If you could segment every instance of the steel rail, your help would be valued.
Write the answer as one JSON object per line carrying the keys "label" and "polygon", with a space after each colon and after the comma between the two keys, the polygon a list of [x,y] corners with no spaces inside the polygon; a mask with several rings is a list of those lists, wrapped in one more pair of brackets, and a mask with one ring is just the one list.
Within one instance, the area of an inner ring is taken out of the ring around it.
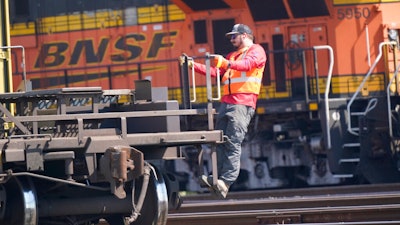
{"label": "steel rail", "polygon": [[[389,204],[387,205],[350,206],[347,206],[304,208],[271,209],[265,205],[267,209],[257,210],[247,210],[244,205],[241,210],[204,212],[174,213],[168,215],[167,225],[184,224],[196,225],[207,224],[207,225],[222,224],[240,225],[247,224],[282,224],[289,223],[293,224],[316,223],[343,224],[344,222],[361,224],[373,222],[380,222],[394,224],[400,224],[389,221],[400,221],[400,214],[398,214],[400,208],[400,204]],[[298,207],[294,202],[293,206]]]}
{"label": "steel rail", "polygon": [[[375,184],[353,185],[330,186],[320,187],[294,188],[272,189],[261,190],[241,191],[231,191],[227,197],[227,199],[251,199],[264,198],[281,197],[304,196],[328,195],[347,194],[375,193],[392,192],[399,191],[399,183],[390,183],[388,184]],[[208,200],[212,200],[214,198],[208,193],[201,193],[199,194],[194,194],[182,196],[183,200],[188,202]]]}

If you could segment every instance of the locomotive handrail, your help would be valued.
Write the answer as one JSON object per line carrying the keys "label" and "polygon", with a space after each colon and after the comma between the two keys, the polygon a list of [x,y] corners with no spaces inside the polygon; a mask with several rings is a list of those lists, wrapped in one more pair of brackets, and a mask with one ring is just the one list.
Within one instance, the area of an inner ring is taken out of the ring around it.
{"label": "locomotive handrail", "polygon": [[313,49],[316,50],[320,50],[327,49],[329,52],[329,67],[326,85],[324,97],[325,113],[326,121],[327,141],[327,148],[330,149],[331,147],[331,141],[329,125],[330,120],[329,113],[329,98],[330,86],[332,78],[332,76],[334,61],[333,50],[331,46],[327,45],[323,45],[319,46],[314,46]]}
{"label": "locomotive handrail", "polygon": [[388,45],[397,45],[397,43],[393,41],[389,42],[381,42],[379,45],[379,53],[373,64],[370,68],[363,80],[360,84],[356,91],[351,98],[347,105],[347,113],[348,119],[347,128],[348,132],[354,135],[358,136],[360,134],[356,132],[355,132],[352,127],[351,124],[351,110],[350,108],[353,103],[355,100],[355,99],[360,92],[367,80],[371,75],[373,71],[377,65],[381,58],[383,54],[383,46]]}
{"label": "locomotive handrail", "polygon": [[25,48],[23,46],[19,45],[17,46],[0,46],[0,49],[12,49],[21,48],[22,50],[22,61],[21,66],[23,70],[22,73],[23,71],[23,75],[24,85],[25,91],[27,91],[27,84],[26,71],[25,54]]}
{"label": "locomotive handrail", "polygon": [[388,115],[389,131],[390,137],[393,137],[392,125],[391,114],[391,108],[390,91],[390,87],[395,79],[396,79],[398,75],[398,71],[400,70],[400,63],[397,67],[393,76],[390,80],[388,84],[386,89],[387,97],[387,101],[388,105],[387,107]]}

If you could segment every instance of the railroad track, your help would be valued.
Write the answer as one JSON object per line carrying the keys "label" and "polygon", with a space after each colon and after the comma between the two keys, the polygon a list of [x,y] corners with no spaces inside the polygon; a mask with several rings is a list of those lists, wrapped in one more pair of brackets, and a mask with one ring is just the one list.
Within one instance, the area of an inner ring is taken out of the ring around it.
{"label": "railroad track", "polygon": [[400,224],[400,203],[393,205],[350,206],[340,207],[323,207],[292,209],[281,209],[275,210],[271,209],[257,210],[218,211],[216,212],[191,213],[183,214],[170,214],[168,217],[167,225],[181,224],[200,225],[226,224],[233,225],[249,225],[296,224],[359,224]]}
{"label": "railroad track", "polygon": [[397,183],[388,185],[368,185],[339,187],[313,188],[289,190],[268,191],[237,193],[231,193],[230,198],[226,200],[214,200],[207,195],[201,195],[185,197],[181,208],[177,210],[171,210],[168,216],[167,225],[184,224],[197,225],[230,224],[228,225],[277,224],[355,224],[359,225],[366,224],[400,224],[400,187]]}
{"label": "railroad track", "polygon": [[[168,216],[167,225],[275,225],[280,224],[307,225],[400,225],[400,184],[386,184],[382,185],[365,185],[309,188],[299,189],[287,189],[235,192],[230,193],[228,199],[218,201],[209,194],[199,194],[183,197],[183,204],[178,210],[170,209]],[[108,225],[104,221],[101,225]]]}
{"label": "railroad track", "polygon": [[[285,189],[273,189],[237,192],[230,192],[227,197],[227,199],[253,199],[262,198],[285,197],[314,196],[319,195],[326,195],[349,194],[376,193],[395,192],[400,190],[400,183],[393,183],[391,184],[379,184],[357,185],[332,186],[316,187],[297,188]],[[202,194],[198,194],[183,196],[185,202],[201,201],[206,200],[211,200],[215,199],[208,193],[204,193]]]}

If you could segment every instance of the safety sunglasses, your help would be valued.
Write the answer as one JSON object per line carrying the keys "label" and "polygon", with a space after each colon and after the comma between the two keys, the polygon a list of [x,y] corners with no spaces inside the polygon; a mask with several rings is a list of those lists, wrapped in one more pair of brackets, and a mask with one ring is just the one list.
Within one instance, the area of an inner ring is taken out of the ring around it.
{"label": "safety sunglasses", "polygon": [[230,37],[230,39],[236,39],[237,36],[241,34],[232,34]]}

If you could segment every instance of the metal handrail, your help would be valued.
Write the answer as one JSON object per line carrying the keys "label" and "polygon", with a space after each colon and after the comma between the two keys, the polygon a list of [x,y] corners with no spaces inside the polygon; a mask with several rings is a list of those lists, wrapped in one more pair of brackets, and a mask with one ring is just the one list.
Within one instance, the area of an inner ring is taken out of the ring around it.
{"label": "metal handrail", "polygon": [[215,101],[220,100],[221,98],[221,92],[220,77],[220,71],[218,68],[216,72],[217,74],[217,97],[212,99]]}
{"label": "metal handrail", "polygon": [[[221,91],[220,76],[220,72],[219,68],[216,68],[217,82],[217,96],[216,98],[212,98],[212,100],[220,100],[221,98]],[[216,57],[216,55],[210,55],[210,57]]]}
{"label": "metal handrail", "polygon": [[381,42],[379,45],[379,53],[373,64],[370,68],[368,72],[359,86],[356,91],[351,98],[347,105],[347,113],[348,119],[347,128],[348,132],[354,135],[359,135],[357,132],[353,131],[353,130],[351,126],[351,112],[350,110],[351,106],[355,100],[355,99],[360,92],[367,80],[371,75],[377,64],[380,60],[383,54],[383,52],[382,50],[384,45],[397,45],[397,43],[393,41],[391,42]]}
{"label": "metal handrail", "polygon": [[0,49],[12,49],[21,48],[22,50],[22,61],[21,65],[23,72],[23,76],[25,91],[27,91],[27,86],[26,71],[25,54],[25,50],[23,46],[19,45],[17,46],[0,46]]}
{"label": "metal handrail", "polygon": [[325,111],[327,136],[327,148],[330,149],[331,147],[331,142],[329,124],[330,120],[329,113],[329,98],[330,86],[332,78],[333,69],[334,61],[333,50],[331,46],[327,45],[322,45],[320,46],[314,46],[313,49],[316,50],[320,50],[327,49],[329,52],[329,65],[328,76],[327,78],[325,91],[324,98]]}
{"label": "metal handrail", "polygon": [[209,130],[213,130],[214,128],[213,116],[212,111],[213,106],[212,105],[213,98],[212,95],[212,91],[211,72],[211,64],[210,59],[211,61],[211,55],[208,53],[206,53],[206,58],[205,62],[206,70],[206,81],[207,99],[207,103],[208,121],[208,126]]}
{"label": "metal handrail", "polygon": [[392,125],[391,114],[391,108],[390,91],[390,87],[398,75],[398,71],[400,70],[400,63],[397,67],[395,72],[393,76],[390,80],[388,84],[386,89],[387,99],[388,107],[387,105],[388,115],[389,131],[390,137],[393,137]]}

